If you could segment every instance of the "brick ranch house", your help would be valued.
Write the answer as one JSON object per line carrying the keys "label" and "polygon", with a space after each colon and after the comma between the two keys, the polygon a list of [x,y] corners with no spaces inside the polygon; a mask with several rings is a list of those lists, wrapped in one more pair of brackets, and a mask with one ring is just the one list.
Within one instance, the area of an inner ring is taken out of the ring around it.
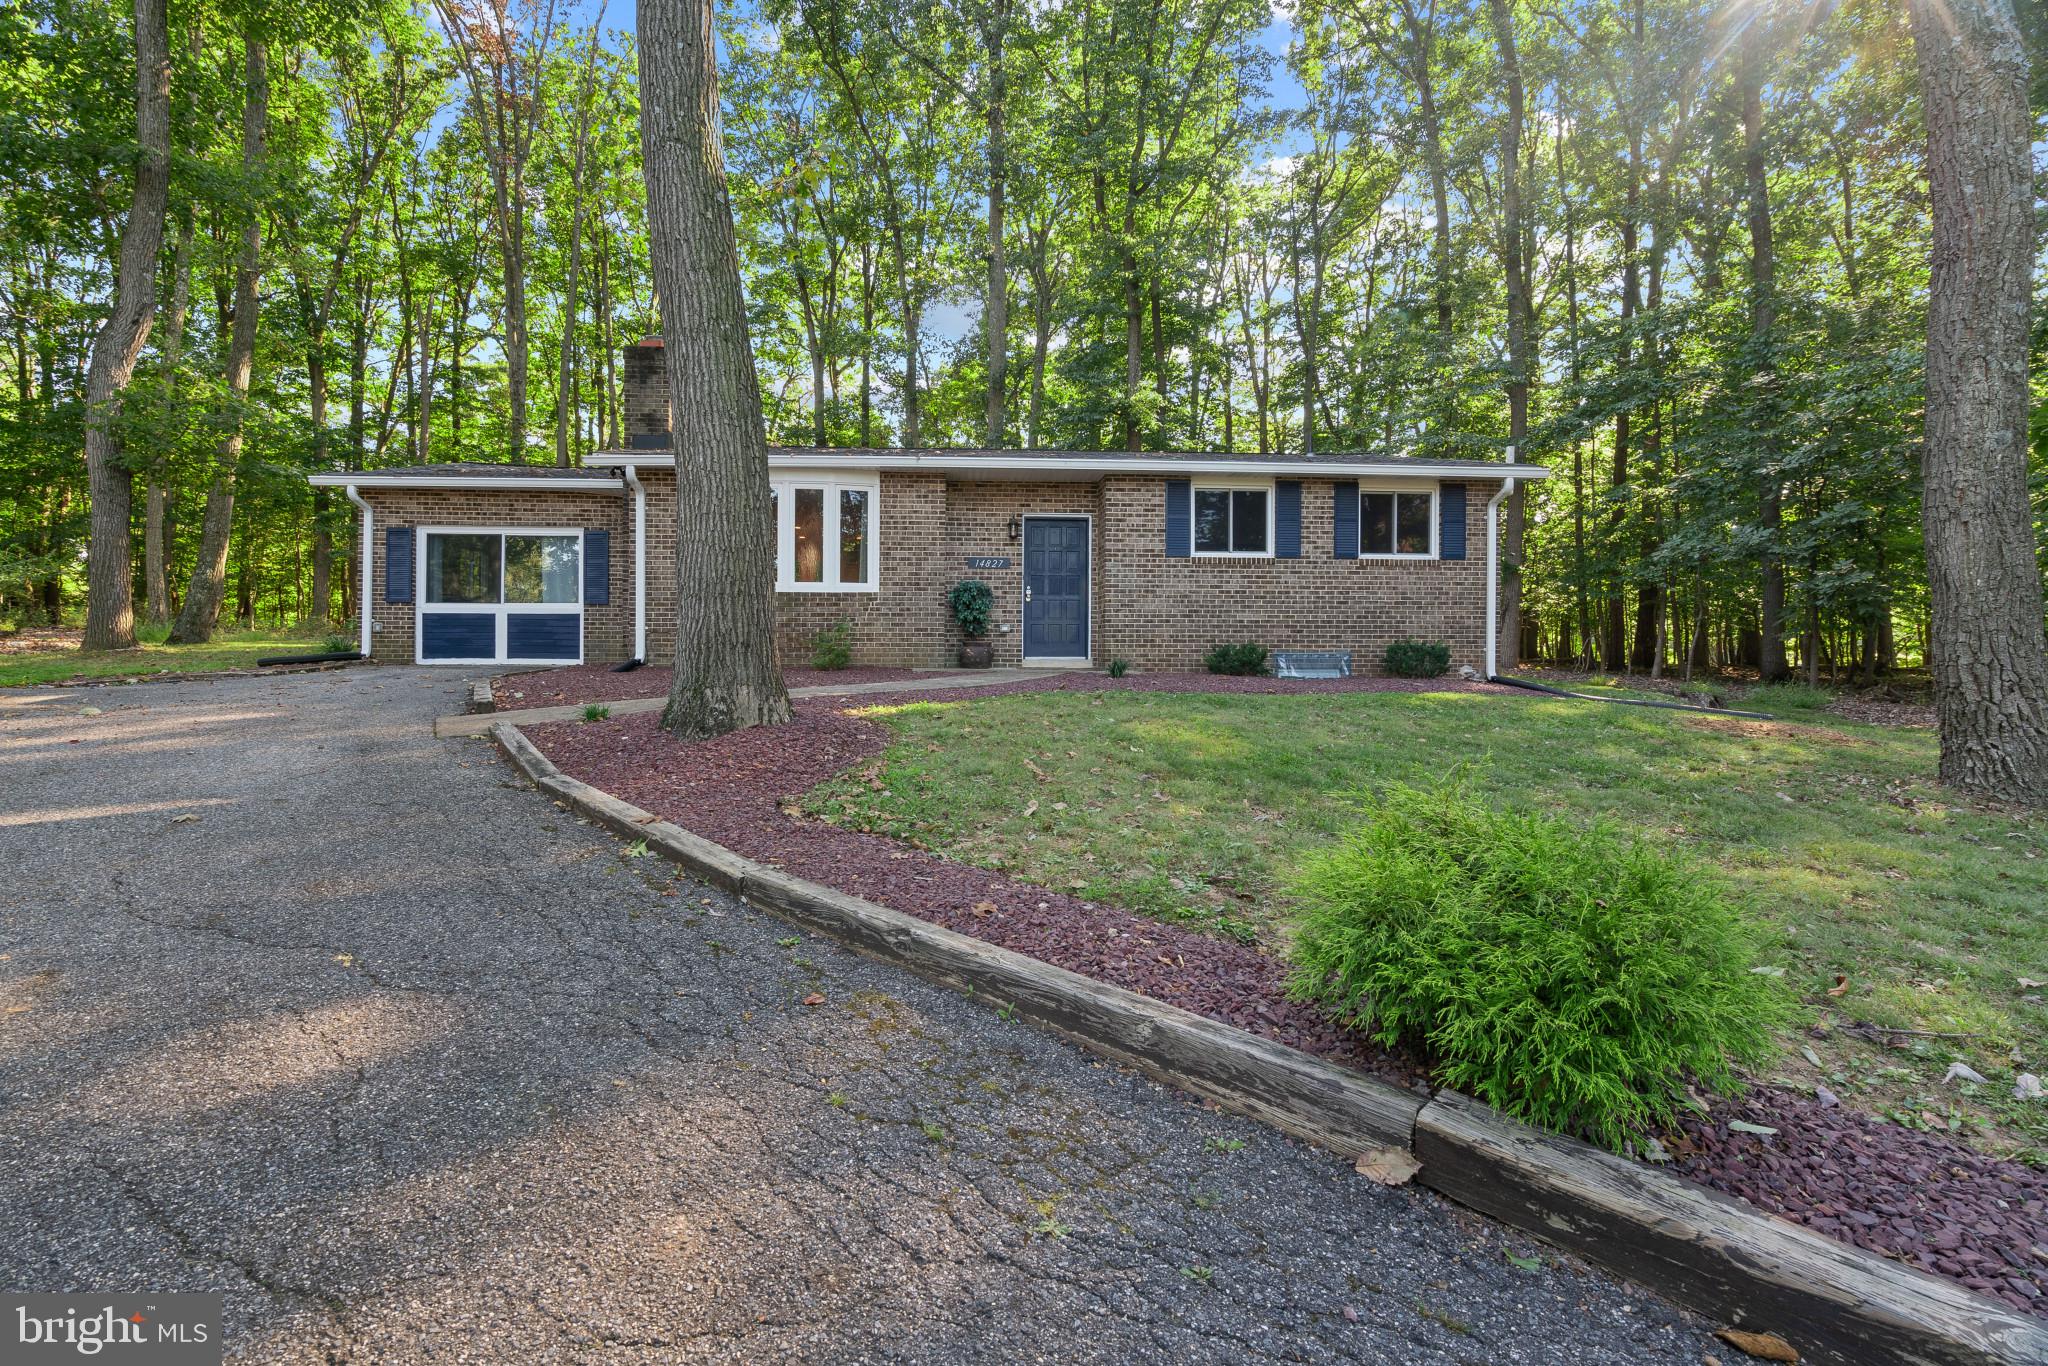
{"label": "brick ranch house", "polygon": [[[1494,673],[1498,505],[1512,481],[1545,478],[1548,470],[1510,462],[1432,461],[1372,455],[771,447],[768,458],[776,518],[778,650],[786,666],[808,665],[812,637],[839,622],[850,623],[855,665],[949,667],[962,640],[945,601],[957,581],[983,579],[997,595],[992,641],[997,665],[1102,666],[1121,658],[1141,669],[1193,669],[1215,644],[1253,640],[1273,649],[1351,651],[1357,672],[1377,672],[1386,644],[1405,635],[1448,642],[1453,663]],[[653,338],[625,348],[626,449],[592,453],[583,469],[470,463],[316,474],[313,483],[342,489],[363,515],[362,652],[384,662],[482,666],[666,661],[674,646],[677,503],[661,342]]]}

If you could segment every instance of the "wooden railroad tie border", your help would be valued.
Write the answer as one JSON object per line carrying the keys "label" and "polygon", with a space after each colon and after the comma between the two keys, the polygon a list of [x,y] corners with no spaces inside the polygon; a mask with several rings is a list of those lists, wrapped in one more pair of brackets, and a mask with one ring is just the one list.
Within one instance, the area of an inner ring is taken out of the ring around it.
{"label": "wooden railroad tie border", "polygon": [[1812,1361],[1847,1366],[2040,1366],[2048,1361],[2048,1324],[1948,1281],[1829,1238],[1674,1175],[1526,1126],[1456,1092],[1413,1093],[1218,1022],[762,865],[564,774],[514,726],[500,721],[490,731],[497,746],[540,790],[755,907],[822,933],[865,954],[1001,1006],[1117,1062],[1347,1156],[1388,1146],[1411,1151],[1421,1164],[1417,1182],[1499,1221],[1534,1234],[1725,1324],[1780,1334]]}

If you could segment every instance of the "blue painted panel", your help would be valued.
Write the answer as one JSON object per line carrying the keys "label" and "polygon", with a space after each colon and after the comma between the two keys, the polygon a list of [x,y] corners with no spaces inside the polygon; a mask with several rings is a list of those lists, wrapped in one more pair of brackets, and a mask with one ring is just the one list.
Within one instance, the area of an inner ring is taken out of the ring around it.
{"label": "blue painted panel", "polygon": [[583,566],[583,601],[585,605],[608,605],[610,576],[609,553],[609,531],[604,529],[586,529],[584,533]]}
{"label": "blue painted panel", "polygon": [[397,604],[410,604],[415,600],[414,528],[392,526],[385,530],[385,602]]}
{"label": "blue painted panel", "polygon": [[1277,558],[1296,558],[1300,556],[1301,534],[1301,482],[1297,480],[1277,480],[1275,487],[1275,542],[1274,553]]}
{"label": "blue painted panel", "polygon": [[1089,522],[1084,518],[1033,518],[1025,521],[1023,577],[1030,596],[1023,608],[1023,653],[1026,658],[1085,658],[1090,654],[1088,601],[1090,569]]}
{"label": "blue painted panel", "polygon": [[1333,525],[1334,557],[1340,559],[1356,559],[1359,554],[1359,489],[1356,481],[1340,481],[1334,484],[1334,520]]}
{"label": "blue painted panel", "polygon": [[1191,513],[1192,493],[1191,480],[1171,479],[1165,482],[1165,554],[1170,557],[1189,557],[1191,553]]}
{"label": "blue painted panel", "polygon": [[573,660],[579,656],[582,614],[573,613],[513,613],[507,618],[507,659]]}
{"label": "blue painted panel", "polygon": [[1467,508],[1466,485],[1447,483],[1440,486],[1439,504],[1440,508],[1440,558],[1447,560],[1465,560],[1467,551]]}
{"label": "blue painted panel", "polygon": [[422,661],[462,659],[496,659],[496,615],[491,613],[442,613],[427,611],[421,614],[421,656]]}

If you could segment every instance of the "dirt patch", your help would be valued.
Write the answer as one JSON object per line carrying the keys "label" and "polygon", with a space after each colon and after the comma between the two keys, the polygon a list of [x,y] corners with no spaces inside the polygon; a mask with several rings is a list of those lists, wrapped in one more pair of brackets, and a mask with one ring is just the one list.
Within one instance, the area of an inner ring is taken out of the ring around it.
{"label": "dirt patch", "polygon": [[[1423,1060],[1394,1054],[1283,995],[1287,966],[1267,951],[1196,933],[869,835],[795,818],[784,801],[877,756],[889,741],[888,729],[849,712],[858,706],[918,699],[960,700],[1021,691],[1205,691],[1243,693],[1436,690],[1446,685],[1387,680],[1286,680],[1185,675],[1062,675],[976,690],[936,688],[878,698],[802,700],[790,726],[745,731],[698,744],[680,744],[658,728],[654,715],[531,727],[529,736],[563,771],[754,859],[1027,955],[1204,1015],[1402,1085],[1426,1084]],[[2048,1314],[2048,1174],[1979,1153],[1946,1136],[1915,1132],[1779,1090],[1766,1088],[1740,1101],[1718,1103],[1665,1139],[1676,1172],[1833,1237],[1952,1279],[2026,1311]],[[1771,1129],[1768,1135],[1731,1129],[1731,1121]],[[1688,721],[1769,725],[1702,716]]]}
{"label": "dirt patch", "polygon": [[82,648],[83,629],[52,627],[25,627],[10,632],[0,633],[0,657],[51,653]]}
{"label": "dirt patch", "polygon": [[1937,722],[1935,709],[1930,705],[1844,697],[1829,705],[1826,710],[1831,714],[1848,720],[1874,725],[1903,728],[1933,728]]}
{"label": "dirt patch", "polygon": [[1804,741],[1822,741],[1847,747],[1856,747],[1863,743],[1854,737],[1838,731],[1812,725],[1703,714],[1684,714],[1680,722],[1691,729],[1755,738]]}

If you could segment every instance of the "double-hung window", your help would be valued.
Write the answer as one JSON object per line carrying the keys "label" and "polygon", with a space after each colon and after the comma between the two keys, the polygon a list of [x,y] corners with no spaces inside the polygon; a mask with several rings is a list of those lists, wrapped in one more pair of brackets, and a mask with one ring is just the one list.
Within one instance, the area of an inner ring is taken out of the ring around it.
{"label": "double-hung window", "polygon": [[1436,490],[1390,490],[1369,488],[1361,491],[1360,536],[1360,556],[1368,558],[1433,558],[1436,554]]}
{"label": "double-hung window", "polygon": [[872,481],[793,477],[771,483],[771,497],[777,552],[777,589],[794,592],[874,591],[877,586],[875,534],[879,491]]}
{"label": "double-hung window", "polygon": [[1193,487],[1193,551],[1196,555],[1269,557],[1273,543],[1273,498],[1271,485],[1252,486],[1230,485],[1205,486],[1198,484]]}

